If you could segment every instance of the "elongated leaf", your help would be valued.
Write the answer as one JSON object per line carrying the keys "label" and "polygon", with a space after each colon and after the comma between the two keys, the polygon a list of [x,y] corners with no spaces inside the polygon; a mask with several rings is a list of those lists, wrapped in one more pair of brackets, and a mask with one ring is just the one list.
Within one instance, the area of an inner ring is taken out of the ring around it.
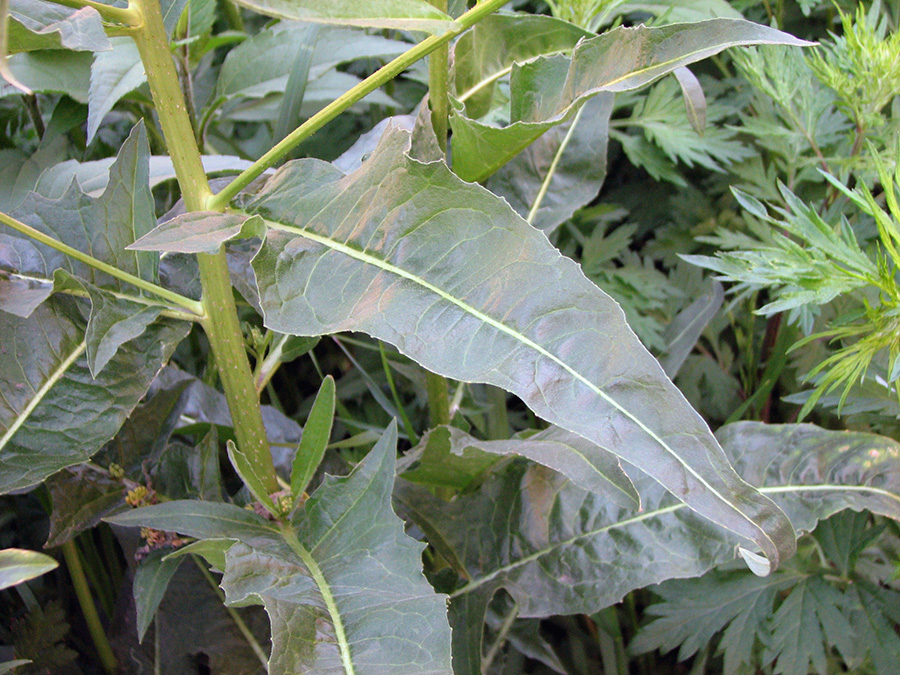
{"label": "elongated leaf", "polygon": [[323,380],[311,410],[293,463],[291,477],[291,490],[296,504],[308,486],[323,457],[330,439],[335,407],[335,380],[329,375]]}
{"label": "elongated leaf", "polygon": [[255,466],[230,438],[226,442],[226,449],[231,464],[253,496],[273,515],[279,514],[268,493],[264,482],[258,474]]}
{"label": "elongated leaf", "polygon": [[91,142],[105,116],[121,98],[142,84],[146,81],[143,64],[134,41],[129,37],[113,37],[111,51],[97,54],[92,65],[88,103],[89,107],[87,130],[87,142]]}
{"label": "elongated leaf", "polygon": [[[587,490],[603,495],[622,506],[639,507],[639,497],[615,455],[577,435],[558,427],[551,427],[523,438],[492,441],[481,441],[454,427],[438,427],[429,432],[419,446],[425,450],[438,444],[446,444],[448,453],[462,459],[467,451],[475,450],[496,455],[519,455],[560,472],[577,485]],[[425,464],[428,458],[424,456],[418,462],[417,468],[404,474],[404,478],[418,482],[432,482],[422,480],[426,471],[434,471]],[[482,470],[490,468],[495,462],[481,460],[474,465]],[[409,452],[416,455],[416,448]],[[442,465],[446,460],[437,459]]]}
{"label": "elongated leaf", "polygon": [[[772,495],[789,516],[796,529],[806,532],[813,531],[818,521],[846,508],[857,510],[864,509],[900,520],[900,444],[889,438],[872,434],[829,431],[811,424],[773,425],[751,422],[740,422],[723,427],[717,435],[734,460],[735,467],[747,480],[756,485],[765,484],[773,486],[766,492]],[[802,489],[804,484],[816,485],[808,491]]]}
{"label": "elongated leaf", "polygon": [[279,172],[246,208],[265,217],[270,230],[253,263],[267,326],[281,332],[312,335],[348,330],[363,331],[393,344],[431,370],[460,380],[490,383],[514,392],[542,417],[616,453],[645,470],[703,514],[755,541],[773,562],[792,551],[794,538],[785,516],[734,475],[712,435],[626,325],[620,308],[585,278],[578,267],[551,247],[542,233],[530,227],[491,193],[458,180],[442,163],[422,164],[405,156],[409,134],[391,128],[362,169],[346,177],[329,165],[318,161],[296,161]]}
{"label": "elongated leaf", "polygon": [[235,0],[241,5],[260,13],[278,18],[319,23],[366,27],[388,28],[442,33],[457,27],[452,19],[425,0],[371,0],[361,3],[356,0],[330,0],[323,2],[316,0]]}
{"label": "elongated leaf", "polygon": [[279,555],[239,543],[229,548],[222,585],[229,604],[263,603],[272,623],[273,647],[269,663],[270,675],[284,675],[303,672],[322,674],[393,675],[450,674],[449,629],[446,618],[445,596],[435,594],[422,574],[420,556],[423,545],[408,538],[390,506],[397,438],[396,423],[392,423],[371,452],[346,478],[328,477],[295,518],[296,531],[285,530],[285,538],[292,548],[291,555]]}
{"label": "elongated leaf", "polygon": [[674,69],[673,74],[681,87],[688,119],[691,126],[697,134],[702,136],[706,125],[706,119],[707,107],[705,95],[699,81],[693,73],[685,66]]}
{"label": "elongated leaf", "polygon": [[133,582],[133,592],[136,608],[138,641],[142,642],[145,634],[164,595],[169,582],[177,571],[182,560],[178,558],[173,559],[165,558],[162,553],[154,552],[142,561],[135,574]]}
{"label": "elongated leaf", "polygon": [[[794,535],[785,516],[735,474],[709,430],[631,332],[618,305],[587,280],[576,265],[553,249],[541,233],[530,227],[491,193],[458,180],[442,163],[423,164],[407,157],[409,133],[390,127],[376,151],[359,171],[346,177],[327,163],[306,159],[285,166],[246,207],[265,218],[269,231],[253,263],[267,326],[284,333],[316,335],[347,330],[363,331],[392,344],[431,370],[460,380],[490,383],[517,393],[538,415],[613,452],[645,470],[700,513],[756,542],[773,564],[794,550]],[[178,250],[178,232],[169,230],[169,250]],[[225,229],[218,239],[227,241],[234,233]]]}
{"label": "elongated leaf", "polygon": [[678,68],[714,55],[729,47],[753,44],[779,44],[800,46],[812,44],[770,28],[738,19],[715,19],[707,21],[650,28],[642,25],[634,28],[619,28],[579,43],[570,56],[555,54],[512,65],[510,76],[509,125],[501,128],[470,118],[457,102],[451,113],[451,124],[454,134],[454,170],[465,180],[480,181],[487,177],[550,128],[571,118],[584,101],[601,92],[621,92],[643,87]]}
{"label": "elongated leaf", "polygon": [[16,668],[23,665],[28,664],[33,662],[28,659],[15,659],[17,660],[7,661],[0,663],[0,675],[11,672]]}
{"label": "elongated leaf", "polygon": [[0,590],[10,587],[37,577],[58,567],[58,562],[49,556],[39,552],[20,549],[10,548],[0,550]]}
{"label": "elongated leaf", "polygon": [[175,532],[203,539],[232,539],[251,544],[269,545],[281,539],[277,527],[254,512],[231,504],[188,500],[179,500],[139,508],[107,518],[106,522],[127,527],[140,526]]}
{"label": "elongated leaf", "polygon": [[9,0],[9,53],[13,53],[43,49],[60,49],[97,52],[111,49],[110,43],[104,31],[100,15],[95,9],[88,7],[75,9],[37,0]]}
{"label": "elongated leaf", "polygon": [[[400,480],[394,494],[399,511],[416,522],[442,556],[454,566],[466,581],[451,596],[451,623],[454,629],[454,659],[458,675],[479,673],[483,617],[488,601],[498,589],[505,588],[518,603],[521,617],[594,612],[619,600],[626,592],[668,579],[696,576],[734,557],[734,538],[697,517],[632,467],[626,467],[641,497],[642,509],[622,508],[594,494],[583,491],[546,468],[522,463],[508,466],[490,477],[475,494],[460,495],[449,505],[422,489]],[[726,452],[764,494],[771,495],[791,516],[798,531],[811,529],[817,521],[847,507],[868,509],[897,518],[900,505],[900,443],[870,434],[833,432],[807,425],[768,426],[760,423],[741,423],[723,428],[721,435]],[[577,561],[591,559],[591,566],[578,565]],[[745,644],[735,654],[747,654]]]}
{"label": "elongated leaf", "polygon": [[668,377],[674,378],[684,361],[693,349],[703,331],[722,306],[724,299],[724,289],[718,281],[711,280],[707,285],[708,289],[675,317],[666,329],[663,336],[666,343],[665,353],[659,360]]}
{"label": "elongated leaf", "polygon": [[[230,214],[198,211],[181,214],[159,226],[127,247],[129,250],[172,251],[187,253],[216,253],[220,249],[223,233],[227,233],[229,239],[248,236],[261,236],[265,230],[261,218],[238,214]],[[175,232],[178,237],[177,244],[173,249],[169,247],[172,240],[171,232]]]}

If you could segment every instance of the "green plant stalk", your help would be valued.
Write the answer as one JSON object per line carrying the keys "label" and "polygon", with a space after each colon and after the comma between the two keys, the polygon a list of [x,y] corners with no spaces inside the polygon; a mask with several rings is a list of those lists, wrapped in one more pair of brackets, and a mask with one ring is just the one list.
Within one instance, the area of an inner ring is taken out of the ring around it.
{"label": "green plant stalk", "polygon": [[355,668],[351,658],[349,645],[341,616],[329,585],[316,561],[300,542],[292,526],[288,525],[282,525],[282,535],[290,547],[301,559],[314,581],[322,596],[323,603],[333,622],[336,642],[344,669],[345,675],[355,675]]}
{"label": "green plant stalk", "polygon": [[509,426],[507,410],[507,392],[501,388],[489,385],[485,385],[489,409],[487,413],[487,434],[488,440],[505,440],[509,438]]}
{"label": "green plant stalk", "polygon": [[409,438],[410,443],[414,446],[418,444],[419,440],[417,435],[399,396],[391,371],[390,365],[384,347],[384,343],[380,341],[378,343],[381,360],[386,379],[394,400],[394,404],[401,416],[404,427]]}
{"label": "green plant stalk", "polygon": [[509,612],[505,618],[497,634],[495,639],[488,652],[482,660],[481,669],[482,672],[488,672],[489,668],[504,645],[513,626],[518,615],[519,609],[518,603],[514,602]]}
{"label": "green plant stalk", "polygon": [[264,667],[268,667],[268,657],[256,638],[246,623],[234,607],[229,606],[225,603],[226,599],[224,593],[207,568],[196,555],[191,555],[190,557],[206,580],[212,590],[216,593],[232,620]]}
{"label": "green plant stalk", "polygon": [[448,391],[448,384],[446,378],[438,374],[426,370],[426,388],[429,411],[429,417],[431,426],[445,425],[449,424],[451,420],[450,413],[450,407]]}
{"label": "green plant stalk", "polygon": [[224,189],[207,200],[205,209],[215,211],[224,210],[231,200],[267,169],[281,160],[297,145],[351,106],[401,73],[414,63],[450,41],[505,4],[508,0],[484,0],[455,20],[461,27],[438,36],[432,35],[384,66],[326,106],[298,127],[239,175]]}
{"label": "green plant stalk", "polygon": [[91,595],[82,565],[73,540],[70,540],[62,545],[62,550],[73,585],[77,597],[89,631],[104,670],[108,673],[113,674],[117,671],[117,662],[101,624],[99,616]]}
{"label": "green plant stalk", "polygon": [[[429,57],[429,102],[431,110],[431,119],[437,140],[442,153],[446,153],[448,134],[449,106],[448,90],[449,70],[449,46],[445,43],[433,51]],[[448,7],[448,0],[429,0],[431,4],[446,14]]]}
{"label": "green plant stalk", "polygon": [[57,240],[30,226],[15,219],[0,211],[0,222],[38,242],[46,245],[62,253],[67,256],[120,280],[130,284],[186,309],[199,317],[203,316],[204,309],[201,303],[164,288],[112,266]]}
{"label": "green plant stalk", "polygon": [[[254,471],[270,492],[278,491],[278,484],[248,358],[244,346],[231,286],[225,254],[223,249],[216,254],[198,254],[205,315],[202,324],[208,337],[231,414],[238,446],[252,466]],[[201,160],[167,40],[158,2],[154,0],[133,0],[144,20],[133,35],[147,74],[148,82],[187,210],[194,211],[207,209],[211,192]]]}

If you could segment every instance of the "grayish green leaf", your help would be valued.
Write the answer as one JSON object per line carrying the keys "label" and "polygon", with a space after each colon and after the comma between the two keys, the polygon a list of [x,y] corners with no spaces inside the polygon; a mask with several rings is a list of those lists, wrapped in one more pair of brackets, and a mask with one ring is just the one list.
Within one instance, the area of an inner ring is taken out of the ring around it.
{"label": "grayish green leaf", "polygon": [[227,454],[232,466],[250,492],[273,516],[277,516],[279,512],[269,495],[264,482],[257,472],[254,464],[240,448],[229,438],[226,442]]}
{"label": "grayish green leaf", "polygon": [[88,7],[76,9],[37,0],[10,0],[9,9],[9,53],[47,49],[60,49],[95,52],[112,49],[105,33],[100,15],[95,9]]}
{"label": "grayish green leaf", "polygon": [[[74,178],[82,191],[92,197],[99,197],[107,187],[109,175],[109,170],[115,158],[106,158],[99,160],[80,163],[76,160],[67,160],[46,169],[42,172],[34,190],[48,198],[59,198],[65,193]],[[236,173],[249,167],[251,162],[237,157],[224,155],[210,155],[201,157],[202,163],[207,173],[223,172]],[[166,180],[175,180],[176,176],[170,156],[150,156],[149,161],[149,184],[151,188]]]}
{"label": "grayish green leaf", "polygon": [[505,198],[516,211],[531,224],[549,234],[573,215],[575,211],[594,199],[602,187],[606,174],[609,117],[613,107],[614,94],[601,94],[586,102],[571,120],[550,129],[490,177],[485,185],[494,193]]}
{"label": "grayish green leaf", "polygon": [[231,539],[201,539],[176,549],[167,555],[165,559],[177,559],[183,556],[191,554],[202,556],[207,562],[211,566],[220,572],[224,571],[226,564],[226,553],[229,548],[234,545],[235,540]]}
{"label": "grayish green leaf", "polygon": [[198,211],[181,214],[160,225],[127,247],[131,250],[195,253],[217,253],[223,241],[252,236],[263,236],[265,229],[261,218],[243,214]]}
{"label": "grayish green leaf", "polygon": [[28,659],[15,659],[17,660],[7,661],[0,663],[0,674],[7,673],[22,665],[32,663],[32,661]]}
{"label": "grayish green leaf", "polygon": [[[93,54],[86,52],[71,52],[59,50],[43,50],[12,55],[8,60],[9,69],[17,79],[34,92],[64,94],[81,103],[88,102],[90,75]],[[0,97],[22,94],[17,88],[4,82],[0,84]]]}
{"label": "grayish green leaf", "polygon": [[229,604],[264,603],[272,625],[273,647],[268,670],[273,675],[303,672],[367,675],[448,675],[452,672],[449,653],[450,635],[446,617],[445,596],[435,594],[422,574],[420,556],[423,545],[408,538],[391,508],[397,433],[393,422],[379,442],[346,478],[328,477],[295,517],[296,534],[287,528],[284,535],[292,550],[288,555],[237,543],[228,550],[223,585]]}
{"label": "grayish green leaf", "polygon": [[651,28],[641,25],[634,28],[619,28],[579,43],[570,56],[561,54],[542,56],[527,62],[513,64],[510,76],[509,124],[502,128],[472,118],[457,105],[451,112],[451,124],[454,134],[454,170],[464,179],[474,181],[483,180],[550,128],[571,118],[584,101],[601,92],[622,92],[644,87],[675,69],[714,55],[729,47],[752,44],[781,44],[801,46],[811,44],[774,29],[737,19],[715,19],[708,21]]}
{"label": "grayish green leaf", "polygon": [[680,67],[675,69],[673,73],[682,91],[687,117],[692,128],[699,136],[703,135],[706,124],[707,102],[701,84],[695,75],[686,67]]}
{"label": "grayish green leaf", "polygon": [[49,556],[39,552],[14,548],[0,550],[0,590],[11,587],[42,575],[58,567],[58,562]]}
{"label": "grayish green leaf", "polygon": [[735,475],[709,431],[628,328],[619,307],[584,277],[579,268],[549,245],[545,236],[525,223],[491,193],[457,179],[442,163],[422,164],[405,156],[409,135],[392,128],[360,170],[348,177],[319,160],[303,160],[284,166],[246,207],[266,218],[269,232],[253,263],[267,326],[284,333],[315,335],[355,329],[391,343],[429,369],[456,379],[494,384],[515,393],[540,416],[624,457],[648,472],[704,515],[756,542],[773,563],[793,549],[795,538],[782,514]]}
{"label": "grayish green leaf", "polygon": [[70,540],[79,533],[98,525],[102,518],[129,508],[124,499],[127,490],[121,481],[113,479],[108,473],[88,464],[64,468],[44,481],[51,496],[52,506],[50,521],[50,530],[46,545],[50,547],[58,546]]}
{"label": "grayish green leaf", "polygon": [[319,23],[366,27],[386,28],[442,33],[457,27],[452,19],[425,0],[369,0],[363,4],[355,0],[330,0],[326,3],[315,0],[235,0],[241,5],[260,13],[278,18]]}
{"label": "grayish green leaf", "polygon": [[166,557],[160,552],[153,552],[142,561],[136,570],[132,586],[132,590],[135,602],[138,639],[141,643],[148,628],[164,595],[169,582],[177,571],[181,562],[180,558],[171,559]]}
{"label": "grayish green leaf", "polygon": [[[788,515],[797,531],[811,532],[818,522],[846,508],[857,510],[864,509],[900,520],[900,444],[890,438],[867,433],[830,431],[810,424],[774,425],[752,422],[740,422],[722,427],[717,435],[741,476],[754,485],[767,487],[762,491],[771,496]],[[814,486],[805,490],[804,485]]]}
{"label": "grayish green leaf", "polygon": [[718,312],[724,302],[724,290],[721,284],[714,280],[710,280],[705,291],[675,317],[666,329],[663,336],[666,343],[665,353],[660,359],[660,363],[669,378],[674,378],[687,356],[692,351],[704,329]]}
{"label": "grayish green leaf", "polygon": [[96,54],[91,68],[90,87],[88,101],[87,143],[91,142],[105,116],[121,98],[145,82],[146,78],[143,64],[134,41],[129,37],[115,37],[111,39],[112,51]]}

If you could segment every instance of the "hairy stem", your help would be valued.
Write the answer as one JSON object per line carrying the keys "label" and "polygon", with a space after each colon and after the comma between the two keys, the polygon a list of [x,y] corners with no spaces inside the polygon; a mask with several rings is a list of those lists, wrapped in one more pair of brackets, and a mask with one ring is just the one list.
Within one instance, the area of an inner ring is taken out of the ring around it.
{"label": "hairy stem", "polygon": [[[203,290],[204,326],[215,360],[231,414],[238,446],[270,493],[278,490],[277,479],[238,319],[224,251],[214,254],[199,254],[198,259]],[[166,37],[158,2],[154,0],[134,0],[144,20],[133,35],[147,74],[148,82],[186,206],[188,211],[206,210],[211,193]]]}
{"label": "hairy stem", "polygon": [[365,96],[391,80],[417,61],[441,47],[491,13],[504,5],[507,0],[483,0],[456,20],[461,27],[438,36],[431,36],[384,66],[311,117],[235,178],[232,182],[208,201],[207,210],[223,210],[234,197],[267,169],[281,160],[297,145]]}
{"label": "hairy stem", "polygon": [[[449,66],[449,48],[447,44],[443,44],[432,52],[429,57],[429,99],[432,123],[441,151],[446,154],[448,134],[449,104],[448,92]],[[429,0],[430,3],[438,9],[446,13],[448,8],[447,0]]]}

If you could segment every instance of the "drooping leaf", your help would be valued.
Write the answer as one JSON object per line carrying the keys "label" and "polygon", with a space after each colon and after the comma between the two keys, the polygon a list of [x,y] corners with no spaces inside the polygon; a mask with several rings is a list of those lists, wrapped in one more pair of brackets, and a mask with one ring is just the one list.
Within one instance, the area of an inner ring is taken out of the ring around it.
{"label": "drooping leaf", "polygon": [[[479,672],[484,612],[493,594],[502,587],[515,598],[521,617],[594,612],[619,600],[626,592],[666,580],[696,576],[735,557],[734,540],[722,530],[697,517],[632,467],[626,467],[641,497],[642,509],[622,508],[601,497],[578,488],[544,467],[513,463],[494,471],[477,492],[457,496],[449,505],[425,490],[400,480],[394,493],[398,509],[420,527],[430,542],[464,579],[451,596],[451,623],[454,629],[454,661],[459,675]],[[900,444],[872,434],[833,432],[806,425],[771,426],[756,422],[724,426],[720,435],[730,460],[762,491],[784,507],[798,531],[809,531],[819,521],[846,507],[865,508],[897,518],[900,501]],[[730,664],[746,660],[752,648],[753,616],[724,606],[714,616],[736,615],[725,635],[730,642]],[[574,561],[591,559],[590,567]]]}
{"label": "drooping leaf", "polygon": [[63,49],[67,50],[97,52],[111,49],[110,43],[103,28],[101,17],[95,9],[88,7],[76,9],[38,0],[9,0],[9,53],[47,49]]}
{"label": "drooping leaf", "polygon": [[291,492],[294,496],[295,506],[308,486],[322,460],[330,439],[335,407],[335,380],[329,375],[323,380],[308,417],[292,467],[291,480]]}
{"label": "drooping leaf", "polygon": [[486,185],[494,193],[505,198],[518,213],[536,227],[549,233],[572,216],[576,210],[593,200],[600,191],[606,176],[608,125],[614,98],[614,94],[601,94],[586,102],[571,120],[550,129],[490,177]]}
{"label": "drooping leaf", "polygon": [[663,336],[666,343],[666,349],[659,361],[669,378],[674,378],[683,363],[698,341],[702,332],[719,310],[724,302],[724,289],[718,281],[710,280],[705,291],[675,317],[666,329]]}
{"label": "drooping leaf", "polygon": [[[846,508],[857,510],[863,509],[900,520],[900,444],[886,437],[868,433],[831,431],[809,424],[769,425],[753,422],[741,422],[721,427],[717,435],[741,476],[755,486],[770,486],[762,491],[771,496],[788,515],[797,531],[812,532],[818,522]],[[814,485],[813,489],[805,490],[803,485]]]}
{"label": "drooping leaf", "polygon": [[162,552],[153,552],[141,562],[136,571],[133,582],[133,594],[135,598],[138,641],[142,642],[145,634],[164,595],[170,581],[177,571],[182,558],[167,559]]}
{"label": "drooping leaf", "polygon": [[362,3],[352,0],[330,0],[326,3],[310,0],[237,0],[238,4],[263,14],[281,19],[363,27],[389,28],[440,33],[453,29],[456,25],[450,17],[437,9],[425,0],[372,0]]}
{"label": "drooping leaf", "polygon": [[451,111],[451,124],[454,135],[454,170],[465,180],[482,181],[550,128],[571,118],[585,100],[601,92],[623,92],[643,87],[678,68],[714,55],[729,47],[752,44],[780,44],[800,46],[811,44],[773,29],[738,19],[714,19],[707,21],[650,28],[642,25],[632,28],[619,28],[579,43],[571,55],[551,54],[511,66],[509,86],[510,91],[508,125],[502,127],[475,119],[457,103]]}
{"label": "drooping leaf", "polygon": [[49,556],[40,552],[14,548],[0,550],[0,590],[11,587],[42,575],[58,567],[58,562]]}
{"label": "drooping leaf", "polygon": [[[490,383],[514,392],[540,416],[618,454],[648,472],[704,515],[754,541],[773,563],[794,548],[794,534],[781,513],[733,473],[711,433],[627,327],[619,306],[586,279],[578,268],[549,245],[545,236],[525,223],[490,192],[461,181],[441,163],[422,164],[407,156],[409,133],[390,127],[378,148],[356,173],[346,176],[327,163],[306,159],[284,166],[246,207],[265,218],[269,231],[253,262],[266,326],[283,333],[317,335],[349,330],[361,331],[391,343],[429,369],[460,380]],[[177,250],[178,232],[170,230],[168,247]],[[234,234],[226,230],[218,239],[224,242]],[[509,261],[507,251],[518,251],[518,259]]]}
{"label": "drooping leaf", "polygon": [[145,82],[146,78],[144,67],[134,41],[129,37],[111,37],[112,51],[96,54],[92,65],[88,102],[87,143],[92,141],[105,116],[121,98]]}
{"label": "drooping leaf", "polygon": [[449,634],[444,597],[434,593],[422,574],[420,561],[421,545],[406,537],[390,505],[396,450],[396,426],[393,422],[371,452],[346,478],[328,477],[294,519],[296,529],[286,528],[283,535],[292,552],[286,554],[238,543],[228,549],[223,587],[229,604],[263,603],[272,623],[273,645],[268,671],[273,675],[301,672],[370,674],[450,674]]}
{"label": "drooping leaf", "polygon": [[681,88],[689,122],[692,128],[698,135],[702,136],[706,125],[706,119],[707,107],[705,95],[698,79],[687,67],[680,67],[675,69],[673,73]]}
{"label": "drooping leaf", "polygon": [[[639,507],[639,498],[629,478],[622,469],[616,456],[581,437],[558,427],[552,427],[525,437],[519,437],[508,440],[481,441],[454,427],[436,427],[420,442],[426,453],[431,446],[446,444],[449,457],[438,455],[438,467],[426,466],[427,455],[423,454],[416,467],[403,473],[404,478],[416,482],[433,482],[422,479],[432,472],[443,469],[446,474],[454,458],[461,463],[465,462],[465,453],[473,450],[495,455],[519,455],[558,471],[582,488],[605,496],[621,506]],[[473,465],[483,472],[496,463],[494,459],[478,461]],[[462,488],[479,474],[469,476]]]}

